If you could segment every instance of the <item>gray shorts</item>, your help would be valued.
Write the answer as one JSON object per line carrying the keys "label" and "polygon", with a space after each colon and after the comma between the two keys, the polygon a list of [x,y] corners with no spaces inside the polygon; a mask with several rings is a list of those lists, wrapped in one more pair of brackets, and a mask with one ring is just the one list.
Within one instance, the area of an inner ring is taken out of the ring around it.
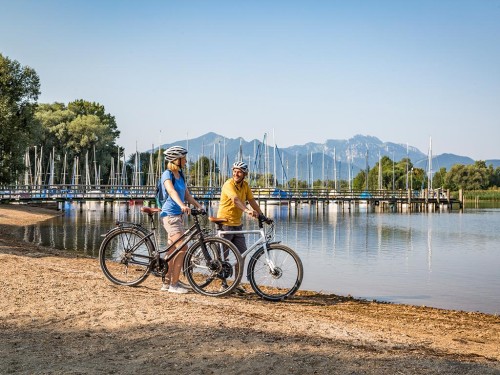
{"label": "gray shorts", "polygon": [[[222,237],[228,240],[234,244],[237,247],[241,254],[243,254],[247,249],[247,247],[244,234],[224,234]],[[222,228],[223,231],[238,231],[242,230],[243,225],[237,226],[229,226],[223,225]]]}
{"label": "gray shorts", "polygon": [[163,217],[163,225],[168,234],[168,238],[176,234],[181,234],[185,232],[185,228],[183,218],[184,215],[180,214],[182,215],[172,215]]}

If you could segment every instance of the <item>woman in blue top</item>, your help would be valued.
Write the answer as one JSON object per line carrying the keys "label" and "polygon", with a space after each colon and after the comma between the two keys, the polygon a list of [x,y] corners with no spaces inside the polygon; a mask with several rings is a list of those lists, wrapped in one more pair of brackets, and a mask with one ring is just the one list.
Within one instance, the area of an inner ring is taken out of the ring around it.
{"label": "woman in blue top", "polygon": [[[167,168],[163,173],[161,179],[162,188],[168,193],[168,197],[162,206],[162,210],[160,216],[164,226],[168,234],[168,243],[170,244],[176,241],[185,231],[184,220],[184,214],[190,214],[191,208],[185,204],[191,204],[200,210],[204,207],[193,198],[188,189],[182,173],[182,169],[187,162],[186,158],[187,150],[180,146],[174,146],[169,148],[164,152],[165,158],[168,161]],[[186,245],[173,259],[168,271],[166,280],[171,285],[164,284],[161,289],[176,293],[186,293],[189,291],[179,283],[179,278],[186,249]]]}

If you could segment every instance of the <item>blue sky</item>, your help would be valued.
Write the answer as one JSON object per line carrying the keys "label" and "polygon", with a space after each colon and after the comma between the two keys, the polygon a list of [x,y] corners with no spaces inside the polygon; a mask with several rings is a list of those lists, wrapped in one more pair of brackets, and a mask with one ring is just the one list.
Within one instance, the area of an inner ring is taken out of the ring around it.
{"label": "blue sky", "polygon": [[345,0],[315,1],[233,1],[21,0],[0,0],[0,53],[36,70],[41,80],[41,103],[68,102],[78,99],[100,102],[116,118],[121,134],[118,142],[129,153],[150,149],[152,145],[196,137],[212,131],[230,138],[262,139],[265,133],[281,147],[310,142],[322,143],[329,139],[347,139],[357,134],[375,136],[382,140],[415,146],[425,153],[431,136],[433,154],[453,153],[479,159],[500,159],[500,0],[370,1]]}

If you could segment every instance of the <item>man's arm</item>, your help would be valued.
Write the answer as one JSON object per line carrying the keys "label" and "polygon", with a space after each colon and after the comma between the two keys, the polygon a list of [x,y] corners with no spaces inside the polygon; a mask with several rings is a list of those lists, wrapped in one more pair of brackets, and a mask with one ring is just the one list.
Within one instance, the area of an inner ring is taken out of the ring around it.
{"label": "man's arm", "polygon": [[253,210],[250,211],[253,211],[249,214],[254,217],[258,217],[258,215],[262,215],[263,214],[256,200],[252,198],[253,199],[249,199],[248,203],[249,203]]}

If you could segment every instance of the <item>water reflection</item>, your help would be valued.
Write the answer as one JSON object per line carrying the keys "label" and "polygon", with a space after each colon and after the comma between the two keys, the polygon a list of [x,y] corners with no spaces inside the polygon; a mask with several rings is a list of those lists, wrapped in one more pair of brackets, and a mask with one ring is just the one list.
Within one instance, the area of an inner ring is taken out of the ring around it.
{"label": "water reflection", "polygon": [[[491,313],[500,313],[500,307],[498,270],[500,266],[499,234],[497,230],[500,224],[500,209],[472,209],[462,212],[408,213],[377,213],[355,210],[350,212],[336,209],[335,205],[321,206],[303,204],[298,206],[266,206],[267,214],[276,220],[276,239],[298,251],[304,265],[305,274],[302,288],[365,298]],[[81,207],[75,204],[65,207],[65,215],[43,223],[21,229],[20,237],[26,241],[73,251],[96,257],[102,240],[101,235],[113,227],[117,219],[147,224],[145,215],[141,213],[139,207],[116,204],[104,207],[102,203],[93,203]],[[165,231],[160,227],[159,233],[160,244],[165,245]],[[255,221],[247,221],[244,226],[251,227],[256,225]],[[217,207],[211,206],[208,213],[215,215]]]}

